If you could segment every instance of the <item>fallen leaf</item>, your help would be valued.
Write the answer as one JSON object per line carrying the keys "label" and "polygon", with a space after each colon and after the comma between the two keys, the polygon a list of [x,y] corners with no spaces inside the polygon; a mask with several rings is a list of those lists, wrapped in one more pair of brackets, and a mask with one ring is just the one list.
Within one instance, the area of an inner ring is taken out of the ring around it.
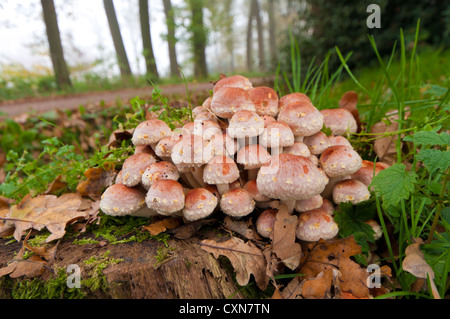
{"label": "fallen leaf", "polygon": [[171,229],[167,229],[167,233],[171,234],[174,238],[182,240],[187,239],[192,237],[205,225],[209,225],[215,222],[217,220],[213,219],[201,219],[196,221],[195,221],[184,224],[182,224]]}
{"label": "fallen leaf", "polygon": [[166,231],[167,229],[171,229],[177,227],[181,222],[179,218],[173,217],[168,217],[170,218],[165,218],[161,220],[154,222],[153,223],[149,225],[143,226],[143,229],[149,231],[152,236],[155,236],[161,233]]}
{"label": "fallen leaf", "polygon": [[213,254],[216,259],[221,255],[227,257],[230,261],[236,273],[236,280],[239,285],[244,286],[248,284],[250,279],[250,275],[253,274],[257,285],[261,290],[265,290],[267,287],[269,278],[266,274],[266,263],[265,258],[261,250],[250,241],[244,242],[241,238],[233,237],[226,241],[218,242],[208,239],[203,240],[199,243],[202,249]]}
{"label": "fallen leaf", "polygon": [[330,291],[333,277],[333,269],[329,268],[321,272],[314,278],[305,279],[302,286],[301,295],[306,299],[331,299]]}
{"label": "fallen leaf", "polygon": [[105,163],[104,167],[91,168],[87,169],[84,174],[87,180],[80,182],[77,186],[77,192],[82,196],[88,196],[94,199],[99,199],[101,196],[104,189],[113,184],[116,175],[115,168],[113,163]]}
{"label": "fallen leaf", "polygon": [[227,229],[240,235],[248,239],[257,240],[261,240],[262,238],[256,231],[250,219],[248,220],[235,220],[228,216],[226,216],[223,221],[223,226]]}
{"label": "fallen leaf", "polygon": [[65,188],[67,185],[67,183],[61,181],[62,175],[58,175],[60,176],[57,176],[53,182],[52,182],[44,193],[45,194],[52,194],[60,190]]}

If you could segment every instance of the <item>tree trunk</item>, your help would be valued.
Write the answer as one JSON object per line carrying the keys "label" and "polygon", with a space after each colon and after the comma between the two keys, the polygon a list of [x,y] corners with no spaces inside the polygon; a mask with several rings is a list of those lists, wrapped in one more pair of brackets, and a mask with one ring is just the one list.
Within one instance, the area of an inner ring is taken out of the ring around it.
{"label": "tree trunk", "polygon": [[164,10],[166,18],[167,30],[167,39],[169,56],[170,66],[170,73],[172,77],[177,77],[179,74],[179,68],[177,60],[176,49],[175,25],[173,10],[170,0],[163,0]]}
{"label": "tree trunk", "polygon": [[207,34],[204,26],[203,19],[203,0],[189,0],[189,4],[191,12],[191,23],[190,27],[191,35],[191,40],[194,65],[194,75],[199,78],[205,78],[208,74],[207,70],[206,57],[205,49],[206,51]]}
{"label": "tree trunk", "polygon": [[131,69],[125,49],[120,31],[120,29],[115,11],[114,5],[112,0],[103,0],[105,10],[109,26],[115,49],[118,61],[120,72],[123,79],[126,80],[132,75]]}
{"label": "tree trunk", "polygon": [[253,0],[255,8],[255,17],[257,25],[258,45],[259,69],[260,67],[259,71],[264,71],[265,69],[265,58],[264,41],[263,28],[262,21],[260,13],[260,7],[258,1],[259,0]]}
{"label": "tree trunk", "polygon": [[139,14],[140,18],[141,34],[143,46],[143,54],[145,59],[147,75],[157,79],[159,76],[155,59],[152,46],[150,27],[149,11],[148,0],[139,0]]}
{"label": "tree trunk", "polygon": [[53,68],[57,85],[59,89],[67,88],[72,86],[67,65],[65,60],[62,46],[61,42],[60,33],[58,25],[56,12],[53,0],[41,0],[41,3],[43,11],[43,16],[46,27],[47,36]]}
{"label": "tree trunk", "polygon": [[252,30],[253,30],[252,26],[255,8],[254,3],[254,1],[252,1],[250,7],[248,19],[247,30],[247,37],[246,41],[247,49],[246,55],[247,61],[247,70],[252,72],[253,68],[253,60],[252,62],[253,56],[253,43]]}
{"label": "tree trunk", "polygon": [[277,51],[276,30],[276,21],[274,8],[274,4],[277,0],[268,0],[267,2],[268,6],[267,10],[268,12],[269,26],[269,40],[270,60],[270,65],[276,65],[277,55]]}

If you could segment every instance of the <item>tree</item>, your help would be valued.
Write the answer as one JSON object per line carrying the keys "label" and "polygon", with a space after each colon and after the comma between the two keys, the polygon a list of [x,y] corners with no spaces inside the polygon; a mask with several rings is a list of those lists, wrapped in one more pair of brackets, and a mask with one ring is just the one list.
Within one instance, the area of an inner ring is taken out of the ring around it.
{"label": "tree", "polygon": [[115,49],[118,61],[120,72],[123,79],[129,78],[132,74],[130,66],[121,35],[120,29],[115,11],[114,5],[112,0],[103,0],[105,11],[107,18],[109,26]]}
{"label": "tree", "polygon": [[249,71],[253,70],[253,37],[252,33],[253,25],[253,19],[257,20],[256,21],[257,28],[258,48],[258,54],[259,66],[260,70],[265,70],[265,58],[263,36],[263,28],[259,5],[258,0],[252,0],[249,13],[249,17],[247,27],[247,67]]}
{"label": "tree", "polygon": [[274,5],[275,5],[277,1],[275,0],[267,0],[267,10],[269,22],[269,45],[271,65],[272,65],[277,62],[275,62],[277,58],[277,51],[276,30],[276,23],[275,10]]}
{"label": "tree", "polygon": [[206,77],[208,73],[207,69],[206,58],[206,53],[205,53],[207,41],[207,32],[203,20],[203,14],[204,0],[189,0],[188,3],[190,9],[191,15],[191,23],[189,27],[190,33],[191,35],[190,40],[192,47],[193,58],[194,64],[194,75],[197,77]]}
{"label": "tree", "polygon": [[65,60],[61,41],[56,12],[53,0],[41,0],[44,22],[46,26],[46,30],[47,36],[53,68],[57,85],[59,89],[67,88],[72,86],[67,65]]}
{"label": "tree", "polygon": [[167,32],[167,39],[169,56],[170,66],[170,73],[172,77],[176,77],[179,73],[178,66],[176,50],[175,25],[174,14],[171,2],[170,0],[163,0],[164,10],[166,18]]}
{"label": "tree", "polygon": [[153,51],[151,38],[150,25],[148,0],[139,0],[139,12],[140,20],[141,32],[143,47],[143,54],[145,59],[147,75],[151,75],[155,78],[159,77],[156,63]]}

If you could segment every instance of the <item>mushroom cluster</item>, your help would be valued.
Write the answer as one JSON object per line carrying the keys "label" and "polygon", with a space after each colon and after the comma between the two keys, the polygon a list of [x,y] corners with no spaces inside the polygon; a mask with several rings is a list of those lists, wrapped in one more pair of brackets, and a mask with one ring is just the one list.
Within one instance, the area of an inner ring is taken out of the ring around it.
{"label": "mushroom cluster", "polygon": [[[356,204],[371,197],[368,187],[374,174],[385,168],[382,164],[362,160],[346,136],[357,131],[357,123],[351,112],[340,108],[319,110],[304,93],[291,93],[281,97],[272,88],[264,86],[254,87],[247,77],[235,75],[223,78],[215,83],[211,96],[191,111],[195,120],[173,130],[161,119],[151,119],[140,123],[133,131],[132,142],[135,146],[135,153],[125,160],[114,184],[104,191],[99,208],[106,214],[117,216],[130,215],[147,217],[160,215],[165,216],[181,216],[186,223],[205,218],[214,213],[225,214],[237,219],[247,216],[254,219],[256,228],[262,237],[270,237],[279,205],[286,205],[291,214],[298,214],[297,238],[306,242],[332,238],[338,234],[338,226],[333,219],[335,205],[349,201]],[[325,125],[333,134],[328,137],[322,130]]]}

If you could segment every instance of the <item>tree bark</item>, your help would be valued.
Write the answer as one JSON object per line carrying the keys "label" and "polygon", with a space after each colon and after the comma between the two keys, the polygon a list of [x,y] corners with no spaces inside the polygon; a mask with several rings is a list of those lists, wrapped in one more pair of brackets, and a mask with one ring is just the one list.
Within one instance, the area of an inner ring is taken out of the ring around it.
{"label": "tree bark", "polygon": [[53,68],[58,89],[63,89],[72,86],[67,65],[65,60],[61,41],[56,12],[53,0],[41,0],[44,22],[46,26],[46,30],[47,36]]}
{"label": "tree bark", "polygon": [[192,49],[194,65],[194,75],[200,78],[204,78],[208,75],[206,60],[206,52],[205,54],[207,39],[207,33],[203,21],[203,9],[204,5],[203,0],[189,0],[189,4],[191,12],[191,25],[190,25]]}
{"label": "tree bark", "polygon": [[255,17],[257,25],[258,44],[258,48],[259,66],[260,70],[258,71],[264,71],[265,69],[265,59],[264,40],[263,27],[262,22],[258,0],[253,0],[255,7]]}
{"label": "tree bark", "polygon": [[150,28],[149,9],[148,0],[139,0],[139,14],[140,18],[141,34],[143,46],[143,54],[145,59],[147,75],[155,78],[159,78],[156,62],[153,51],[152,44]]}
{"label": "tree bark", "polygon": [[170,0],[163,0],[164,10],[166,18],[167,30],[167,39],[169,56],[170,66],[170,73],[172,77],[177,77],[179,74],[179,68],[177,60],[176,48],[175,25],[174,15],[172,5]]}
{"label": "tree bark", "polygon": [[105,11],[107,18],[109,26],[115,49],[118,61],[120,72],[123,79],[127,80],[132,74],[130,66],[120,31],[120,29],[115,11],[114,5],[112,0],[103,0]]}
{"label": "tree bark", "polygon": [[276,65],[277,55],[277,51],[276,30],[276,20],[274,8],[274,3],[275,5],[276,0],[268,0],[267,3],[268,7],[267,9],[268,13],[269,25],[269,43],[270,57],[271,61],[270,65]]}
{"label": "tree bark", "polygon": [[247,30],[246,46],[247,46],[246,54],[247,64],[247,70],[252,72],[253,68],[253,60],[252,62],[253,54],[253,47],[252,30],[253,30],[252,26],[255,7],[254,6],[254,1],[252,1],[250,7],[248,19]]}

